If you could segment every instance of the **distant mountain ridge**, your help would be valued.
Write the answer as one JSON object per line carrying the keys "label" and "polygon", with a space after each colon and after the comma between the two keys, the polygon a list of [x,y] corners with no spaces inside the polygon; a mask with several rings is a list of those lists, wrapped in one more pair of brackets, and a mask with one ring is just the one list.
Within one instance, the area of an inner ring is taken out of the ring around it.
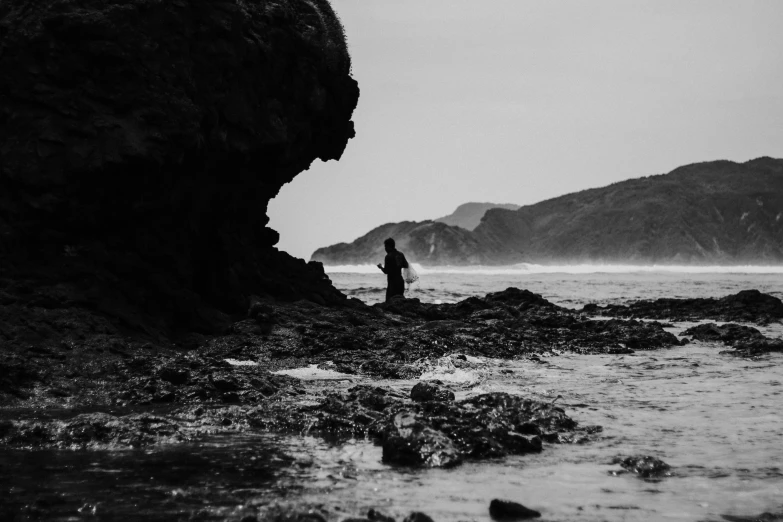
{"label": "distant mountain ridge", "polygon": [[473,231],[435,221],[392,223],[376,228],[352,243],[342,243],[316,250],[311,258],[327,265],[376,263],[383,259],[383,239],[393,236],[410,261],[428,265],[505,265],[523,262],[549,264],[560,263],[707,264],[775,264],[783,262],[783,160],[763,157],[742,163],[721,160],[682,166],[666,174],[643,177],[569,194],[512,210],[498,208],[487,210],[479,225]]}
{"label": "distant mountain ridge", "polygon": [[433,220],[436,222],[444,223],[451,226],[457,226],[472,231],[480,224],[481,220],[487,211],[491,209],[498,208],[509,210],[517,210],[521,206],[513,204],[503,204],[470,202],[460,205],[452,214]]}

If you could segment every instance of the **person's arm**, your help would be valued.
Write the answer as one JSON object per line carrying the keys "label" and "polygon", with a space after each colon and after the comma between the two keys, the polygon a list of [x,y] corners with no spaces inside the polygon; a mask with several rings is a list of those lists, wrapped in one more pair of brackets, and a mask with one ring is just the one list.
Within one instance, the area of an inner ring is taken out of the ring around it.
{"label": "person's arm", "polygon": [[386,274],[387,273],[385,268],[379,263],[378,265],[377,263],[377,266],[382,272]]}

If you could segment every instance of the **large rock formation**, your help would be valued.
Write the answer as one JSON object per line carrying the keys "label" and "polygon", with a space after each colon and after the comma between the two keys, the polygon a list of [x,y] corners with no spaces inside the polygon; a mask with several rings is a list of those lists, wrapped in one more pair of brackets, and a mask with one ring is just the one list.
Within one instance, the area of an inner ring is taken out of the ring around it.
{"label": "large rock formation", "polygon": [[[274,248],[279,235],[267,227],[267,201],[316,159],[339,159],[354,130],[351,119],[360,91],[350,75],[350,61],[341,24],[326,0],[3,0],[0,9],[0,306],[81,307],[133,327],[155,317],[156,327],[219,328],[221,314],[247,309],[249,296],[267,294],[284,299],[305,298],[338,303],[346,298],[332,287],[319,265],[292,258]],[[0,309],[0,340],[4,337],[2,325],[20,322]]]}
{"label": "large rock formation", "polygon": [[374,230],[350,244],[339,244],[317,250],[311,258],[332,265],[376,262],[384,237],[394,237],[410,261],[431,265],[509,264],[522,263],[621,263],[718,264],[779,263],[783,261],[783,160],[764,157],[743,163],[718,161],[695,164],[678,168],[668,174],[634,179],[568,195],[512,210],[489,209],[474,231],[432,222],[388,224]]}

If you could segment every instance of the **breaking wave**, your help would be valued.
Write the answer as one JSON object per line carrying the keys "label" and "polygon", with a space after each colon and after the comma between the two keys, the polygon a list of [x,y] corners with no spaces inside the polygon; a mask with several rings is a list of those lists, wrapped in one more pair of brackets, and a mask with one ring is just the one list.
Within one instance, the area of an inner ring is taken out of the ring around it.
{"label": "breaking wave", "polygon": [[[557,274],[634,273],[728,274],[783,274],[783,265],[748,265],[728,266],[714,265],[710,266],[684,265],[623,265],[601,264],[549,265],[532,264],[524,263],[508,266],[430,266],[424,267],[416,263],[411,263],[421,275],[442,273],[447,274],[474,274],[497,275],[536,274]],[[373,265],[352,265],[324,266],[326,273],[379,273],[379,269]]]}

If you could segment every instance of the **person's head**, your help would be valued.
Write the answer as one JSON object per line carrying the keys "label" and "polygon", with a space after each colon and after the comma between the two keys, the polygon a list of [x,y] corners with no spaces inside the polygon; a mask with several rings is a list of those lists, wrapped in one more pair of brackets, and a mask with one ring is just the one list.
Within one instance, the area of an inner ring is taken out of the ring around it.
{"label": "person's head", "polygon": [[394,239],[390,238],[387,238],[384,242],[384,244],[386,252],[390,252],[394,250],[395,248],[395,243]]}

